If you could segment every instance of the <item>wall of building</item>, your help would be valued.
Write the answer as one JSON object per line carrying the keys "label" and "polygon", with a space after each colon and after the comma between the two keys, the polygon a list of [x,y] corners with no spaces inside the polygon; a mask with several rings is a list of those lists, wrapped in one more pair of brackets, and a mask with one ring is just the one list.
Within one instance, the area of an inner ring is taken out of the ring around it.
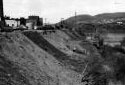
{"label": "wall of building", "polygon": [[33,23],[31,22],[27,22],[26,25],[28,28],[29,29],[34,29]]}
{"label": "wall of building", "polygon": [[40,16],[29,16],[27,20],[26,21],[26,25],[28,28],[29,29],[37,29],[38,26],[42,26],[43,24],[43,19],[41,18],[38,17]]}
{"label": "wall of building", "polygon": [[18,27],[20,25],[20,21],[12,20],[5,20],[7,26],[14,27]]}

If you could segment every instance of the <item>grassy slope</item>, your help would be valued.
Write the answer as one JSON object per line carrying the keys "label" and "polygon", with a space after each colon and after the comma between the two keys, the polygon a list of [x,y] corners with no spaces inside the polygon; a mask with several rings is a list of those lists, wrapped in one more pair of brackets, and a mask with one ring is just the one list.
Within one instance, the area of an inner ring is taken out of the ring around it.
{"label": "grassy slope", "polygon": [[[78,74],[76,72],[69,70],[67,70],[59,64],[61,63],[59,62],[52,56],[41,49],[31,41],[23,35],[20,33],[5,33],[7,34],[2,34],[0,37],[1,42],[0,43],[0,81],[0,85],[3,83],[12,83],[14,83],[10,85],[48,85],[71,85],[69,84],[75,85],[79,85],[79,81],[75,81],[80,77],[77,77]],[[3,81],[2,79],[3,77]],[[5,85],[7,84],[3,84]],[[8,82],[9,81],[11,82]]]}
{"label": "grassy slope", "polygon": [[[95,23],[93,24],[97,27],[95,28],[101,28],[102,30],[103,31],[108,29],[109,32],[116,33],[125,33],[124,26],[119,27],[117,26],[112,26],[114,25],[109,26],[108,24],[103,24],[106,23],[109,21],[110,21],[110,23],[112,18],[113,22],[122,21],[124,22],[125,20],[125,13],[124,12],[121,12],[117,13],[109,13],[99,14],[94,16],[86,15],[78,15],[77,18],[74,16],[69,18],[63,21],[67,24],[63,24],[66,25],[67,29],[71,29],[70,30],[75,27],[77,30],[78,28],[79,33],[82,34],[81,31],[84,33],[84,32],[88,32],[88,30],[86,30],[90,27],[85,27],[86,22],[87,24],[90,23]],[[97,25],[95,25],[99,23],[97,22],[101,22],[103,25],[104,26],[106,26],[106,28],[104,27],[104,28]]]}
{"label": "grassy slope", "polygon": [[91,22],[95,22],[95,23],[101,20],[105,19],[109,20],[107,19],[112,19],[125,18],[125,13],[124,12],[120,12],[118,13],[109,13],[99,14],[94,16],[88,15],[79,15],[76,17],[74,16],[67,19],[66,20],[67,23],[73,23],[71,24],[75,23],[75,18],[77,22],[78,23],[83,21],[84,23]]}
{"label": "grassy slope", "polygon": [[[88,81],[87,82],[92,83],[92,85],[107,85],[107,82],[109,82],[109,80],[116,81],[124,81],[124,65],[125,67],[124,62],[125,61],[124,56],[125,54],[120,50],[109,47],[104,48],[100,49],[99,50],[100,51],[102,56],[99,55],[97,49],[90,44],[85,43],[81,43],[81,46],[89,51],[86,61],[81,59],[75,60],[77,59],[72,59],[71,56],[68,56],[64,53],[59,50],[51,44],[45,39],[41,35],[40,33],[36,32],[24,32],[24,33],[27,37],[19,33],[5,34],[1,36],[3,37],[0,36],[0,47],[0,72],[2,76],[1,78],[5,78],[4,81],[9,80],[11,82],[9,83],[14,83],[14,85],[23,85],[21,84],[28,85],[48,85],[48,83],[51,85],[61,85],[59,84],[66,85],[79,85],[80,79],[77,83],[76,80],[80,78],[76,78],[76,72],[80,72],[81,73],[84,69],[86,62],[88,62],[88,66],[86,71],[85,72],[82,82]],[[0,79],[0,83],[8,83],[1,80]],[[69,69],[65,69],[65,67],[71,68]],[[28,40],[31,39],[32,41]],[[73,69],[72,71],[70,70]]]}
{"label": "grassy slope", "polygon": [[[81,44],[82,47],[86,48],[89,52],[89,53],[86,59],[82,60],[82,59],[80,60],[72,59],[71,56],[68,56],[64,54],[64,53],[60,51],[51,44],[44,39],[40,34],[41,33],[35,32],[25,32],[24,34],[40,47],[45,50],[52,55],[59,61],[64,65],[69,67],[71,69],[75,70],[77,72],[84,72],[83,82],[87,81],[89,83],[93,83],[93,85],[106,85],[106,72],[103,68],[102,66],[103,66],[102,60],[103,62],[103,60],[98,53],[95,47],[94,47],[88,43],[89,44],[84,43],[86,44]],[[87,68],[84,73],[85,66],[87,66]],[[87,64],[88,62],[88,66]]]}
{"label": "grassy slope", "polygon": [[3,56],[0,55],[0,85],[31,85],[26,77],[20,73],[19,72],[19,67],[17,66],[12,62],[8,60]]}
{"label": "grassy slope", "polygon": [[125,84],[124,79],[125,81],[125,72],[124,74],[125,70],[124,68],[125,66],[125,62],[124,64],[125,60],[125,56],[124,58],[125,54],[125,51],[122,49],[118,47],[115,47],[105,46],[101,49],[101,51],[102,49],[101,54],[104,60],[103,64],[107,64],[111,69],[111,74],[110,72],[107,76],[107,79],[110,79],[114,82],[118,82],[123,84],[116,84],[119,85],[124,85]]}
{"label": "grassy slope", "polygon": [[85,65],[84,60],[79,60],[81,59],[77,60],[73,59],[69,56],[68,56],[56,48],[41,36],[39,33],[35,32],[24,32],[25,35],[40,47],[52,55],[58,60],[64,64],[66,66],[70,66],[68,67],[78,72],[82,72],[84,68],[84,63]]}

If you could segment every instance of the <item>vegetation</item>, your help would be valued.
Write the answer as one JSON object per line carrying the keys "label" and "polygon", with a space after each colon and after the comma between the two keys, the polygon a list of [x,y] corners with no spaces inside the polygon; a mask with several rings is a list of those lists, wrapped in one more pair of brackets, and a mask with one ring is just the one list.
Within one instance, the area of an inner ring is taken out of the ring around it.
{"label": "vegetation", "polygon": [[0,84],[3,85],[31,85],[28,80],[23,74],[19,73],[19,69],[18,66],[17,66],[13,63],[5,58],[5,57],[0,55]]}
{"label": "vegetation", "polygon": [[[57,59],[60,63],[61,62],[60,64],[70,68],[71,69],[79,73],[82,73],[82,78],[81,82],[87,82],[88,85],[108,85],[111,80],[114,83],[120,82],[124,85],[125,83],[124,81],[125,77],[125,62],[125,50],[118,46],[115,47],[105,46],[100,47],[98,50],[92,45],[89,43],[90,44],[85,44],[85,48],[82,44],[81,46],[89,51],[89,53],[85,59],[84,59],[80,57],[79,56],[77,60],[72,58],[59,50],[50,43],[45,39],[42,37],[40,33],[31,31],[26,31],[28,32],[23,32],[25,36],[26,36],[34,42],[34,43]],[[124,30],[125,25],[119,25],[115,23],[105,24],[95,24],[89,23],[91,24],[79,24],[74,31],[71,29],[72,34],[71,37],[74,38],[79,38],[79,35],[78,37],[77,33],[81,35],[81,36],[85,36],[85,33],[92,33],[96,31],[97,28],[100,33],[102,33],[107,31],[114,32],[119,31],[119,32]],[[18,71],[19,68],[18,68],[11,63],[11,62],[7,60],[2,56],[0,56],[0,73],[2,76],[2,77],[0,76],[1,79],[3,76],[3,81],[5,81],[8,79],[10,83],[15,83],[13,82],[14,78],[17,82],[16,84],[21,83],[20,85],[27,83],[27,85],[29,85],[29,83],[27,79],[21,74]],[[50,26],[48,26],[44,28],[52,28],[52,30],[55,29]],[[125,42],[125,39],[121,42],[123,46]],[[82,52],[78,50],[76,53],[82,54]],[[64,33],[66,33],[70,35],[70,33],[66,32]],[[10,76],[10,75],[12,75],[11,79]],[[14,76],[15,75],[17,76]]]}
{"label": "vegetation", "polygon": [[119,82],[123,85],[125,84],[124,80],[125,78],[125,67],[124,69],[125,65],[125,56],[124,58],[125,54],[125,51],[119,46],[114,47],[106,46],[102,46],[99,50],[98,48],[98,53],[99,51],[100,55],[101,56],[95,55],[97,53],[92,53],[96,51],[92,51],[92,48],[91,51],[91,55],[92,56],[88,57],[86,64],[87,62],[88,64],[86,71],[86,73],[85,71],[82,79],[82,82],[86,82],[85,81],[90,85],[109,85],[110,82],[113,82],[115,84]]}
{"label": "vegetation", "polygon": [[[63,22],[64,27],[70,30],[72,30],[72,28],[76,28],[79,34],[84,35],[84,33],[91,32],[95,32],[95,29],[98,29],[99,32],[111,32],[116,33],[114,32],[121,33],[125,33],[125,23],[124,25],[125,21],[125,13],[104,13],[106,14],[101,14],[93,16],[87,15],[79,15],[71,17],[63,21],[64,23]],[[123,24],[117,24],[117,22],[123,22]]]}
{"label": "vegetation", "polygon": [[124,46],[125,46],[125,37],[122,42],[121,40],[121,45]]}
{"label": "vegetation", "polygon": [[119,49],[121,48],[115,47],[104,46],[102,49],[102,50],[101,54],[103,59],[104,59],[103,64],[107,64],[111,69],[111,72],[108,72],[107,79],[111,80],[115,82],[115,81],[118,82],[119,82],[119,81],[123,83],[123,85],[125,84],[124,80],[125,78],[125,72],[124,74],[125,70],[124,68],[125,66],[125,62],[124,64],[125,60],[125,56],[124,58],[125,54]]}
{"label": "vegetation", "polygon": [[[70,68],[71,69],[75,70],[77,72],[82,72],[83,68],[84,70],[84,64],[85,66],[84,60],[81,59],[81,57],[78,57],[79,60],[72,59],[70,56],[68,56],[56,48],[52,45],[39,34],[41,33],[35,32],[24,32],[24,36],[25,35],[30,39],[42,49],[46,51],[50,54],[54,56],[55,58],[61,62],[62,62],[62,65],[64,65]],[[73,69],[72,67],[73,65]]]}
{"label": "vegetation", "polygon": [[124,17],[125,19],[125,13],[123,12],[124,13],[120,12],[118,13],[109,13],[99,14],[94,16],[88,15],[79,15],[71,17],[65,20],[65,22],[73,24],[80,23],[99,23],[97,22],[104,23],[108,23],[106,22],[111,20],[109,19],[112,19],[114,23],[114,21],[119,21],[121,18],[121,21]]}

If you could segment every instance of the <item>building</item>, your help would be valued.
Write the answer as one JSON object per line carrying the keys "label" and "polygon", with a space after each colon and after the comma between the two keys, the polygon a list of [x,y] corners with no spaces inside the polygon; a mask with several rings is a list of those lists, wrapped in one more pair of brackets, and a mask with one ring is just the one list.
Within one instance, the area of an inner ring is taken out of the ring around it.
{"label": "building", "polygon": [[24,28],[28,29],[26,28],[31,29],[36,29],[41,26],[43,25],[43,19],[41,18],[38,17],[40,16],[29,16],[28,19],[21,17],[20,19],[16,18],[10,18],[9,16],[5,16],[4,19],[6,24],[7,25],[5,26],[12,27],[13,29]]}
{"label": "building", "polygon": [[22,17],[20,19],[16,18],[10,18],[9,16],[5,16],[5,22],[7,27],[12,27],[14,29],[26,28],[27,30],[26,23],[26,19]]}
{"label": "building", "polygon": [[7,26],[16,28],[16,27],[20,26],[20,20],[10,19],[5,19],[6,24]]}
{"label": "building", "polygon": [[21,17],[20,20],[20,25],[26,26],[26,19],[23,17]]}
{"label": "building", "polygon": [[43,18],[39,18],[39,23],[38,24],[39,26],[43,25]]}
{"label": "building", "polygon": [[16,28],[20,26],[20,19],[16,18],[10,18],[9,16],[5,16],[4,18],[5,22],[5,24],[7,27],[11,27],[16,29]]}
{"label": "building", "polygon": [[41,18],[38,17],[40,16],[29,16],[27,20],[26,21],[26,25],[28,28],[29,29],[37,29],[38,26],[42,26],[43,24],[43,19]]}

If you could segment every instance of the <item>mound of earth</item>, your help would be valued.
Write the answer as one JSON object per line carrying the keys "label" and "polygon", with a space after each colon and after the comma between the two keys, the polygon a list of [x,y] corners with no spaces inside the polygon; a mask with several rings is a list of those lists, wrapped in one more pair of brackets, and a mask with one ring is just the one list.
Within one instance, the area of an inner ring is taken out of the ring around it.
{"label": "mound of earth", "polygon": [[[70,59],[65,54],[59,51],[53,46],[51,45],[45,40],[41,37],[41,41],[40,39],[39,41],[42,43],[37,45],[35,44],[21,33],[19,32],[15,32],[11,33],[2,33],[0,36],[0,85],[81,85],[81,75],[75,71],[65,67],[60,60],[62,60],[66,62],[70,62],[65,58]],[[45,42],[41,42],[42,39]],[[71,60],[71,62],[76,62],[72,60]],[[49,51],[44,51],[47,50]],[[39,38],[38,36],[37,38]],[[41,48],[42,46],[42,50]],[[50,49],[52,50],[49,50]]]}
{"label": "mound of earth", "polygon": [[124,52],[120,49],[116,48],[115,49],[110,47],[103,47],[99,49],[95,48],[93,45],[88,42],[84,42],[84,41],[79,39],[79,40],[74,39],[73,36],[68,36],[72,34],[60,30],[56,30],[53,34],[53,32],[48,31],[46,35],[39,31],[32,31],[16,32],[4,33],[4,32],[0,34],[0,85],[122,85],[121,81],[125,80],[124,79],[124,62],[125,60],[123,56],[124,56]]}

